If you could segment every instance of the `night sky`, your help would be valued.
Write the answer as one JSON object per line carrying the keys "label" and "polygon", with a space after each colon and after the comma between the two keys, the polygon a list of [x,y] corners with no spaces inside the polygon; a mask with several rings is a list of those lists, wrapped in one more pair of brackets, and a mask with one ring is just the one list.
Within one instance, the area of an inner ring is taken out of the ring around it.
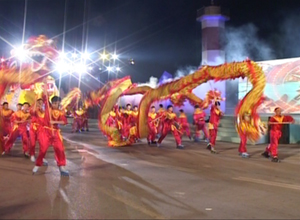
{"label": "night sky", "polygon": [[[88,35],[84,38],[88,44],[87,49],[90,53],[98,49],[101,53],[104,48],[108,51],[113,51],[115,47],[118,54],[121,54],[121,61],[123,61],[122,76],[130,74],[134,82],[147,82],[150,76],[160,77],[164,70],[174,74],[178,68],[189,66],[199,66],[201,59],[201,24],[196,21],[196,13],[199,8],[210,5],[211,0],[85,0],[68,0],[65,10],[65,0],[28,0],[27,15],[25,34],[25,38],[34,35],[44,34],[51,38],[57,36],[59,48],[62,44],[64,21],[66,15],[66,28],[67,32],[65,37],[66,51],[70,51],[74,47],[81,51],[82,46],[83,26],[87,30]],[[258,29],[258,38],[269,43],[274,51],[276,58],[300,56],[300,50],[288,50],[284,45],[289,43],[282,41],[290,39],[300,41],[299,29],[300,0],[253,0],[249,1],[243,0],[215,0],[214,4],[230,9],[230,21],[225,24],[228,26],[237,27],[250,23],[254,24]],[[25,0],[0,0],[0,35],[14,45],[21,45]],[[288,17],[295,20],[295,32],[287,33],[281,27]],[[0,45],[0,51],[3,56],[7,56],[12,47],[1,40]],[[127,60],[131,58],[135,59],[136,65],[128,65]],[[85,11],[87,24],[83,25]],[[282,36],[288,34],[288,38]]]}

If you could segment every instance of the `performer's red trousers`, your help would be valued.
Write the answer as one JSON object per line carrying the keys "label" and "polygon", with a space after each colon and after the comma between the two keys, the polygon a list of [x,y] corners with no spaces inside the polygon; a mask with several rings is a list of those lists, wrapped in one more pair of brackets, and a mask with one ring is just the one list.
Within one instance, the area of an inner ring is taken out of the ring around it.
{"label": "performer's red trousers", "polygon": [[79,131],[81,128],[81,120],[78,118],[74,119],[73,118],[72,130],[75,131]]}
{"label": "performer's red trousers", "polygon": [[42,166],[43,164],[43,160],[50,145],[52,145],[54,149],[55,157],[58,166],[65,166],[66,164],[66,160],[63,143],[63,140],[59,130],[55,129],[53,129],[53,135],[50,128],[41,128],[39,131],[38,135],[38,139],[40,147],[39,154],[36,161],[36,166]]}
{"label": "performer's red trousers", "polygon": [[271,153],[272,158],[273,157],[277,157],[278,155],[278,143],[280,138],[282,134],[283,133],[279,130],[271,130],[270,133],[270,144],[266,149],[267,152]]}
{"label": "performer's red trousers", "polygon": [[10,120],[3,120],[3,136],[6,136],[10,134],[12,130],[12,126]]}
{"label": "performer's red trousers", "polygon": [[23,153],[24,153],[28,152],[29,146],[29,140],[26,126],[18,126],[18,128],[16,128],[10,133],[9,137],[4,146],[5,152],[9,152],[11,149],[18,136],[21,136],[23,148]]}
{"label": "performer's red trousers", "polygon": [[158,134],[162,134],[163,130],[163,123],[164,122],[160,121],[158,127]]}
{"label": "performer's red trousers", "polygon": [[171,131],[175,139],[177,145],[181,145],[181,140],[180,135],[177,129],[172,130],[171,128],[172,127],[166,124],[164,124],[162,134],[159,139],[158,142],[160,144],[170,131]]}
{"label": "performer's red trousers", "polygon": [[123,124],[121,132],[122,137],[126,138],[130,137],[129,136],[130,131],[129,133],[131,126],[130,124],[129,124]]}
{"label": "performer's red trousers", "polygon": [[30,155],[33,156],[35,155],[35,151],[36,143],[38,135],[38,126],[40,125],[34,124],[32,123],[30,126],[29,132],[30,148]]}
{"label": "performer's red trousers", "polygon": [[181,132],[183,136],[184,132],[189,138],[191,135],[189,127],[189,124],[182,124],[181,127]]}
{"label": "performer's red trousers", "polygon": [[209,135],[206,127],[205,124],[196,124],[196,130],[195,134],[196,138],[199,138],[200,136],[200,132],[203,131],[205,138],[208,139],[209,137]]}
{"label": "performer's red trousers", "polygon": [[155,126],[149,126],[149,130],[148,139],[147,137],[148,141],[155,141],[156,135],[157,134],[157,130]]}
{"label": "performer's red trousers", "polygon": [[217,138],[217,134],[218,130],[216,129],[209,129],[210,140],[210,144],[213,146],[215,146],[216,138]]}
{"label": "performer's red trousers", "polygon": [[240,152],[238,153],[247,153],[247,149],[246,147],[247,141],[247,137],[245,133],[241,134],[240,133],[240,138],[241,140],[238,151]]}
{"label": "performer's red trousers", "polygon": [[82,129],[86,128],[84,129],[89,130],[88,121],[88,119],[84,119],[82,125]]}

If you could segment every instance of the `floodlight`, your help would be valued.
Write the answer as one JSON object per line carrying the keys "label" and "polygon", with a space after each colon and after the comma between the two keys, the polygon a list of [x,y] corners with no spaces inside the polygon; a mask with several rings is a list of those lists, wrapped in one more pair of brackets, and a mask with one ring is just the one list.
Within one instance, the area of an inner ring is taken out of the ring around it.
{"label": "floodlight", "polygon": [[117,58],[118,60],[118,55],[117,54],[113,54],[112,57],[112,59],[116,60]]}

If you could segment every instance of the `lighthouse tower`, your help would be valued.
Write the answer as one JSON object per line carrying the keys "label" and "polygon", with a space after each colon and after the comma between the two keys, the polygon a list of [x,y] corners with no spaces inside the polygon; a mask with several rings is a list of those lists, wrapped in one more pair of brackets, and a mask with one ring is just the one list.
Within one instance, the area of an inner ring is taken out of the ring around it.
{"label": "lighthouse tower", "polygon": [[210,6],[201,8],[197,12],[197,21],[201,22],[202,28],[202,65],[217,65],[221,64],[225,62],[225,53],[222,46],[221,41],[221,37],[225,27],[225,22],[229,20],[229,13],[225,10],[218,6],[215,6],[213,0]]}
{"label": "lighthouse tower", "polygon": [[[202,60],[201,65],[208,65],[212,66],[219,65],[225,63],[225,52],[222,43],[222,36],[225,30],[225,22],[230,19],[229,15],[229,11],[219,6],[214,5],[213,0],[212,0],[210,6],[201,8],[197,12],[197,21],[201,22],[202,30]],[[238,102],[238,80],[231,80],[227,81],[212,83],[208,86],[207,90],[212,89],[211,84],[216,89],[222,92],[222,95],[226,97],[226,102],[222,103],[221,107],[224,112],[228,115],[234,114],[235,108]]]}

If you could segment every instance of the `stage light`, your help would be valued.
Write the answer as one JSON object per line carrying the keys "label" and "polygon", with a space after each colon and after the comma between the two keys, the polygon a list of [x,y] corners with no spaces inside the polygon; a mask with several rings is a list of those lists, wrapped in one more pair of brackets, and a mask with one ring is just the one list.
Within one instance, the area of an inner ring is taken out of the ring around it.
{"label": "stage light", "polygon": [[120,67],[117,67],[116,70],[117,71],[119,72],[121,70]]}
{"label": "stage light", "polygon": [[1,58],[1,62],[4,62],[6,60],[3,58]]}
{"label": "stage light", "polygon": [[90,57],[90,53],[89,55],[86,51],[83,55],[82,53],[82,58],[85,59],[89,59]]}
{"label": "stage light", "polygon": [[102,69],[100,66],[99,68],[100,72]]}
{"label": "stage light", "polygon": [[113,54],[112,57],[112,59],[116,60],[117,58],[118,60],[118,55],[117,54]]}
{"label": "stage light", "polygon": [[59,73],[69,72],[68,71],[70,70],[70,66],[69,64],[62,61],[58,63],[57,62],[56,69]]}
{"label": "stage light", "polygon": [[22,61],[23,60],[26,58],[26,51],[22,48],[24,47],[20,47],[16,49],[16,55],[18,58],[18,59]]}
{"label": "stage light", "polygon": [[74,67],[74,71],[80,74],[86,73],[87,71],[87,67],[83,64],[76,64]]}
{"label": "stage light", "polygon": [[59,55],[59,57],[63,59],[67,57],[65,53],[63,52],[62,51]]}
{"label": "stage light", "polygon": [[100,55],[101,59],[104,60],[108,58],[108,55],[104,53]]}
{"label": "stage light", "polygon": [[72,58],[75,58],[73,59],[77,58],[78,55],[75,53],[73,53],[72,56]]}
{"label": "stage light", "polygon": [[112,67],[108,66],[110,67],[107,67],[107,70],[108,72],[112,71]]}
{"label": "stage light", "polygon": [[89,66],[91,67],[88,67],[88,70],[93,70],[93,67]]}

